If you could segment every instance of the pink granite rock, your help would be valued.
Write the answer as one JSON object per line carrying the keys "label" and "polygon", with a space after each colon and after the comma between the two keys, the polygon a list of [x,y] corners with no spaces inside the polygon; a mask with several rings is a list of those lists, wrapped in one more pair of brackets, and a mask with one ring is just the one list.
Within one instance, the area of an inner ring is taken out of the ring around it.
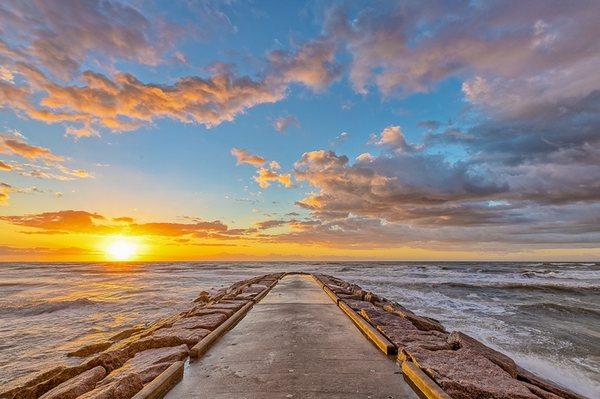
{"label": "pink granite rock", "polygon": [[360,300],[346,299],[341,300],[349,306],[349,307],[358,312],[363,309],[378,309],[376,306],[369,302]]}
{"label": "pink granite rock", "polygon": [[517,378],[517,366],[513,360],[507,356],[486,346],[477,340],[461,332],[453,331],[448,338],[448,343],[455,349],[463,348],[472,350],[478,352],[500,367],[514,378]]}
{"label": "pink granite rock", "polygon": [[106,375],[106,370],[101,366],[97,366],[74,377],[66,381],[47,392],[39,398],[42,399],[74,399],[95,388],[97,382],[104,378]]}
{"label": "pink granite rock", "polygon": [[130,399],[143,388],[143,383],[139,375],[135,374],[127,374],[120,379],[116,379],[105,385],[98,386],[93,390],[82,395],[77,399]]}
{"label": "pink granite rock", "polygon": [[107,341],[103,341],[105,342],[100,342],[84,346],[74,351],[67,353],[67,357],[86,357],[95,354],[104,350],[112,346],[113,342]]}
{"label": "pink granite rock", "polygon": [[444,389],[453,399],[471,399],[475,398],[496,399],[540,399],[526,387],[495,364],[479,353],[468,349],[431,351],[420,347],[413,347],[404,349],[410,359]]}
{"label": "pink granite rock", "polygon": [[534,386],[541,388],[545,391],[547,391],[566,399],[585,399],[584,397],[573,392],[554,383],[540,377],[522,368],[517,366],[517,378],[522,381],[526,382]]}
{"label": "pink granite rock", "polygon": [[114,342],[122,340],[128,338],[144,329],[143,326],[134,326],[136,327],[129,328],[122,331],[109,338],[109,341]]}
{"label": "pink granite rock", "polygon": [[218,313],[222,314],[228,317],[236,312],[232,309],[227,309],[218,307],[218,305],[209,305],[205,307],[194,308],[186,313],[184,317],[192,317],[196,316],[213,314]]}
{"label": "pink granite rock", "polygon": [[0,399],[11,399],[20,392],[22,392],[54,377],[66,369],[67,368],[62,365],[50,369],[41,371],[33,374],[18,378],[1,387],[0,388]]}
{"label": "pink granite rock", "polygon": [[181,344],[186,344],[190,348],[197,344],[198,342],[209,334],[210,334],[210,330],[205,329],[201,328],[193,329],[189,329],[178,327],[171,327],[158,330],[152,335],[159,338],[168,337],[174,341],[172,342],[177,342]]}
{"label": "pink granite rock", "polygon": [[173,324],[172,328],[198,329],[198,328],[203,329],[213,330],[221,324],[227,319],[227,316],[220,313],[215,313],[211,314],[184,318],[180,320]]}
{"label": "pink granite rock", "polygon": [[154,349],[151,349],[137,353],[134,357],[126,362],[122,367],[111,372],[98,386],[103,386],[111,384],[115,381],[121,380],[130,374],[134,374],[138,376],[143,384],[147,384],[159,375],[172,364],[177,361],[185,359],[188,355],[188,348],[185,344],[180,346]]}
{"label": "pink granite rock", "polygon": [[206,291],[201,291],[199,295],[193,302],[198,303],[207,303],[210,301],[211,297],[210,293]]}
{"label": "pink granite rock", "polygon": [[421,330],[426,331],[431,331],[433,330],[442,332],[446,332],[445,328],[437,321],[433,319],[417,315],[403,307],[397,305],[387,304],[384,307],[385,310],[391,313],[407,318],[416,327]]}

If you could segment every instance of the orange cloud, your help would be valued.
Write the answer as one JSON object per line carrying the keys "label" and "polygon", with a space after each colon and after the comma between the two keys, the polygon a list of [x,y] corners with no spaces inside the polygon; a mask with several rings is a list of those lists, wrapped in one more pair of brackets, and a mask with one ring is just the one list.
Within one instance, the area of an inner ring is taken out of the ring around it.
{"label": "orange cloud", "polygon": [[53,153],[47,148],[30,145],[23,140],[18,138],[12,138],[0,135],[0,152],[11,155],[17,155],[29,159],[41,159],[47,161],[60,162],[64,160],[64,158]]}
{"label": "orange cloud", "polygon": [[287,188],[292,186],[291,174],[278,174],[277,172],[270,170],[266,168],[258,168],[257,175],[253,178],[258,184],[261,188],[268,188],[272,182],[277,182]]}
{"label": "orange cloud", "polygon": [[8,171],[12,170],[12,168],[11,166],[7,164],[2,161],[0,161],[0,170]]}
{"label": "orange cloud", "polygon": [[245,150],[236,148],[232,148],[231,153],[236,159],[237,165],[246,164],[254,166],[259,166],[263,165],[266,161],[266,159],[260,156],[252,154]]}

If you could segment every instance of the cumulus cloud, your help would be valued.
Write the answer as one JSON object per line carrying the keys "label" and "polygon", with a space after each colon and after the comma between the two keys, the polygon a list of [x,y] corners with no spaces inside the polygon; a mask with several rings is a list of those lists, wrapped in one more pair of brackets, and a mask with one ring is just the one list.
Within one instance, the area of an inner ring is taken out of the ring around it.
{"label": "cumulus cloud", "polygon": [[8,0],[0,5],[0,23],[4,28],[4,35],[12,36],[9,32],[18,32],[18,39],[27,50],[28,55],[37,61],[58,77],[68,79],[77,73],[82,62],[93,56],[105,60],[125,59],[149,65],[155,65],[160,62],[164,50],[170,46],[169,40],[173,35],[168,26],[157,19],[151,21],[133,6],[119,1],[99,1],[58,0],[25,2]]}
{"label": "cumulus cloud", "polygon": [[257,169],[256,175],[253,177],[254,181],[258,183],[259,187],[264,188],[270,187],[272,183],[278,183],[287,188],[292,187],[292,176],[290,173],[286,174],[282,174],[277,171],[282,167],[277,161],[269,161],[266,167],[262,166],[267,163],[266,159],[262,157],[237,148],[233,148],[230,153],[237,159],[237,165],[246,164],[256,167]]}
{"label": "cumulus cloud", "polygon": [[288,128],[293,126],[298,127],[300,127],[300,123],[297,117],[293,115],[290,115],[286,116],[280,117],[275,120],[273,125],[277,131],[281,133],[288,129]]}
{"label": "cumulus cloud", "polygon": [[12,170],[12,166],[9,165],[2,161],[0,161],[0,170],[7,171],[8,171]]}

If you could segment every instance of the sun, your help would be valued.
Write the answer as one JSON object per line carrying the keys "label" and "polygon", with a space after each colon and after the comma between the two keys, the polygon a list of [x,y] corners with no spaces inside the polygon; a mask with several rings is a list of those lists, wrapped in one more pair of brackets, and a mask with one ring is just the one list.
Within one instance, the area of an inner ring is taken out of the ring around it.
{"label": "sun", "polygon": [[118,261],[125,261],[130,260],[136,256],[138,249],[137,244],[128,238],[119,236],[120,237],[114,237],[108,245],[106,249],[107,256],[113,260]]}

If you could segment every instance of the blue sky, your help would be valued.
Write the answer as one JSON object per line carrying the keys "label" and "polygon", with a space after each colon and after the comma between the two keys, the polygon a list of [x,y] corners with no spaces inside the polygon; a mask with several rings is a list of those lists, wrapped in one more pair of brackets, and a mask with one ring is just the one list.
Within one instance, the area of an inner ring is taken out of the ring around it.
{"label": "blue sky", "polygon": [[[79,236],[78,256],[89,252],[90,243],[106,232],[132,234],[138,226],[160,222],[182,231],[136,233],[202,258],[188,246],[229,246],[232,257],[245,258],[247,248],[263,248],[265,258],[285,245],[285,257],[298,252],[325,258],[364,246],[359,257],[403,258],[417,251],[425,257],[569,257],[597,257],[599,235],[588,215],[598,215],[598,77],[592,72],[599,66],[595,3],[427,2],[180,2],[114,1],[6,3],[0,6],[1,30],[0,152],[1,216],[7,233],[0,241],[7,255],[27,257],[33,247],[61,251],[60,242],[35,241],[47,233]],[[220,235],[194,226],[200,221],[219,221],[228,228]],[[234,148],[260,159],[248,163],[231,155]],[[113,225],[116,217],[131,218],[129,223]],[[67,211],[76,211],[79,219],[70,220]]]}

